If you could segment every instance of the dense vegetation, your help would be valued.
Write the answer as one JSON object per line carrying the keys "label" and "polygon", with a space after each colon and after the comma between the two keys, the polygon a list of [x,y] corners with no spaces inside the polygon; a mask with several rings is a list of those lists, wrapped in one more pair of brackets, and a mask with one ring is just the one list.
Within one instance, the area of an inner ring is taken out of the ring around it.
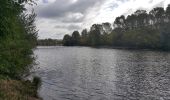
{"label": "dense vegetation", "polygon": [[51,46],[62,45],[62,40],[52,39],[40,39],[37,41],[37,45],[40,46]]}
{"label": "dense vegetation", "polygon": [[37,36],[37,31],[34,22],[36,15],[33,11],[29,14],[26,13],[25,5],[29,3],[30,4],[31,4],[35,3],[31,0],[18,0],[18,3],[17,0],[0,0],[0,100],[38,100],[37,97],[37,89],[39,84],[40,86],[40,82],[39,78],[34,78],[34,82],[27,81],[23,81],[22,79],[23,75],[27,73],[33,63],[34,59],[32,55],[33,53],[32,49],[36,46]]}
{"label": "dense vegetation", "polygon": [[36,15],[33,11],[31,12],[33,13],[29,14],[26,13],[25,4],[30,3],[32,4],[34,2],[27,0],[19,0],[19,2],[14,2],[17,0],[1,0],[0,3],[0,8],[1,6],[0,13],[0,77],[16,78],[20,78],[24,73],[28,71],[29,68],[33,62],[34,58],[31,56],[33,52],[32,53],[32,49],[36,46],[37,32],[36,27],[34,24],[34,22]]}
{"label": "dense vegetation", "polygon": [[160,49],[169,50],[170,48],[170,6],[169,4],[165,11],[164,8],[160,7],[155,8],[148,12],[144,10],[138,10],[132,14],[126,17],[123,15],[119,17],[116,18],[113,24],[113,28],[110,23],[96,24],[92,25],[89,31],[88,32],[86,28],[81,32],[81,36],[78,31],[74,31],[72,35],[73,36],[67,35],[65,35],[63,39],[63,45],[68,46],[111,46],[118,47],[139,48]]}

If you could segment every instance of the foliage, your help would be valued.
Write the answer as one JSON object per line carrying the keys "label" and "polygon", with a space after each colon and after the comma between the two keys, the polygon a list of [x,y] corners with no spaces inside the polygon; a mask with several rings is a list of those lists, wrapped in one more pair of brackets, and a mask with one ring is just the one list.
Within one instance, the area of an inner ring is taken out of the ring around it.
{"label": "foliage", "polygon": [[72,35],[71,42],[72,40],[72,45],[79,45],[80,41],[80,35],[78,31],[74,31]]}
{"label": "foliage", "polygon": [[72,40],[71,42],[72,38],[71,40],[72,37],[70,35],[66,34],[63,39],[63,45],[67,46],[71,46],[72,44]]}
{"label": "foliage", "polygon": [[61,40],[51,39],[41,39],[37,40],[37,45],[40,46],[52,46],[61,45],[62,43],[62,41]]}
{"label": "foliage", "polygon": [[21,0],[21,2],[16,2],[13,0],[1,0],[0,3],[1,8],[0,11],[0,72],[1,76],[9,77],[14,78],[20,78],[24,73],[28,71],[31,66],[34,59],[31,55],[32,55],[32,48],[36,47],[37,33],[36,27],[34,23],[36,15],[33,11],[31,14],[26,14],[25,12],[26,10],[24,6],[27,3],[31,1],[27,0]]}
{"label": "foliage", "polygon": [[[116,18],[113,24],[113,29],[110,23],[94,24],[93,24],[88,32],[87,29],[84,29],[81,34],[79,43],[76,43],[76,45],[89,46],[108,46],[121,47],[136,48],[159,49],[166,50],[170,50],[170,28],[169,30],[170,24],[170,6],[169,4],[165,11],[164,8],[160,7],[153,8],[148,14],[147,11],[143,10],[138,10],[132,14],[126,17],[123,15],[119,17]],[[70,46],[75,46],[71,43],[73,43],[72,36],[66,35],[63,39],[63,45]]]}

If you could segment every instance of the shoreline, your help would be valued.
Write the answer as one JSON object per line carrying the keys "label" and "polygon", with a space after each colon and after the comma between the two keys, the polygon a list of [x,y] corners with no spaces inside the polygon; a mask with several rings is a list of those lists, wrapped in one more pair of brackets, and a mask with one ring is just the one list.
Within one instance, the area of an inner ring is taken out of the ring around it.
{"label": "shoreline", "polygon": [[26,81],[22,80],[8,79],[0,79],[0,100],[41,100],[43,99],[38,96],[38,91],[40,84],[41,81],[39,79],[35,78],[34,78],[32,82],[27,80]]}
{"label": "shoreline", "polygon": [[119,46],[71,46],[57,45],[47,46],[37,45],[37,47],[57,47],[55,46],[62,47],[85,47],[96,48],[100,49],[104,48],[109,49],[113,49],[126,50],[138,50],[151,51],[151,50],[154,51],[158,51],[169,52],[170,50],[167,50],[159,48],[149,48],[135,47],[125,47],[121,46],[123,47]]}

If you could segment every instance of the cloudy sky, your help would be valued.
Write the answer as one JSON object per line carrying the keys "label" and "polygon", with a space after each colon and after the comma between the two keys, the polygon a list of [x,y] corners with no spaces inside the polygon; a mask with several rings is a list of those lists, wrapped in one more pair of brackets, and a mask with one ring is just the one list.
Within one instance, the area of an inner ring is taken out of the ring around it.
{"label": "cloudy sky", "polygon": [[32,8],[34,8],[37,15],[36,24],[39,31],[39,39],[49,38],[58,39],[62,39],[65,34],[70,34],[75,30],[77,30],[81,32],[81,30],[85,28],[89,28],[92,24],[97,23],[108,22],[113,23],[115,17],[122,15],[126,15],[130,14],[134,12],[138,9],[144,9],[148,11],[152,9],[154,7],[167,7],[168,4],[170,4],[170,0],[37,0],[37,5]]}

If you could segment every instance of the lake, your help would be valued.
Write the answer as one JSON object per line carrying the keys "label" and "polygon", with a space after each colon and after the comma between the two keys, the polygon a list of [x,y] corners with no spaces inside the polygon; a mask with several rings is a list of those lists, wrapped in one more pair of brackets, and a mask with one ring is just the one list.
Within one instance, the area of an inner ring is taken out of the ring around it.
{"label": "lake", "polygon": [[147,50],[125,50],[113,49],[101,48],[79,47],[67,47],[57,46],[55,47],[38,47],[34,52],[37,57],[36,62],[37,64],[34,68],[33,76],[34,75],[41,77],[42,81],[42,85],[39,91],[39,95],[45,100],[170,100],[170,53],[166,52],[153,51]]}

